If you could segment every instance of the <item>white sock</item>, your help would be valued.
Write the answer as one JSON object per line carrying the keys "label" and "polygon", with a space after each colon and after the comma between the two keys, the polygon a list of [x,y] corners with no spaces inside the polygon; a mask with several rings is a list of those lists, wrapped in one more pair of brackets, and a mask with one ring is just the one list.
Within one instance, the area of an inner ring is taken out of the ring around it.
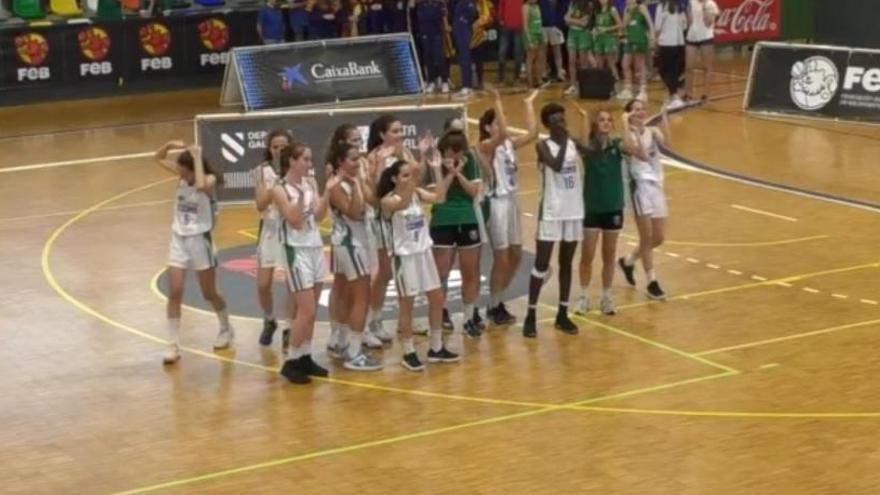
{"label": "white sock", "polygon": [[649,281],[656,281],[656,274],[654,269],[651,269],[646,271]]}
{"label": "white sock", "polygon": [[490,308],[496,308],[501,302],[501,293],[491,293],[490,296]]}
{"label": "white sock", "polygon": [[473,314],[474,308],[474,304],[470,303],[466,303],[464,304],[463,305],[464,321],[468,321],[471,320]]}
{"label": "white sock", "polygon": [[635,262],[635,258],[633,253],[629,253],[631,254],[626,255],[624,261],[625,265],[629,266],[633,266]]}
{"label": "white sock", "polygon": [[264,320],[270,321],[274,321],[275,319],[273,311],[264,311]]}
{"label": "white sock", "polygon": [[366,321],[367,327],[373,321],[374,313],[373,309],[369,306],[366,317]]}
{"label": "white sock", "polygon": [[221,331],[230,329],[230,327],[228,311],[226,309],[216,312],[220,327]]}
{"label": "white sock", "polygon": [[611,298],[611,289],[609,288],[603,288],[602,295],[603,298]]}
{"label": "white sock", "polygon": [[580,298],[584,300],[589,299],[589,288],[587,287],[581,287],[580,289],[581,291]]}
{"label": "white sock", "polygon": [[413,338],[405,338],[407,339],[403,339],[404,351],[405,354],[415,353],[414,341]]}
{"label": "white sock", "polygon": [[442,338],[443,336],[442,329],[431,329],[429,333],[430,345],[431,350],[438,352],[443,348],[443,343]]}
{"label": "white sock", "polygon": [[348,337],[348,347],[347,351],[349,359],[352,359],[356,357],[361,353],[362,340],[363,334],[361,333],[351,332]]}
{"label": "white sock", "polygon": [[301,347],[301,355],[307,355],[311,354],[311,339],[307,338],[303,343]]}
{"label": "white sock", "polygon": [[346,345],[344,344],[349,341],[349,337],[352,333],[351,329],[348,325],[340,325],[336,343],[342,346]]}
{"label": "white sock", "polygon": [[179,339],[180,318],[168,318],[167,321],[167,327],[168,339],[172,345],[179,345],[180,337]]}

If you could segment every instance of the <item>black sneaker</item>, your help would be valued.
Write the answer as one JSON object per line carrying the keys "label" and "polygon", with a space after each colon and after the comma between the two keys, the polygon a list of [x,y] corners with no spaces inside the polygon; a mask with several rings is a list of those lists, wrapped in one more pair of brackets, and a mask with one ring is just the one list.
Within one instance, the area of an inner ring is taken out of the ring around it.
{"label": "black sneaker", "polygon": [[440,351],[429,350],[427,354],[427,359],[429,363],[451,363],[460,361],[461,359],[460,355],[452,352],[443,347]]}
{"label": "black sneaker", "polygon": [[479,338],[483,332],[481,330],[473,320],[469,320],[464,323],[463,328],[464,334],[471,338]]}
{"label": "black sneaker", "polygon": [[325,378],[329,376],[328,370],[322,367],[316,363],[312,360],[311,355],[308,354],[303,356],[300,360],[302,361],[302,366],[307,375]]}
{"label": "black sneaker", "polygon": [[290,345],[291,329],[285,329],[282,333],[282,353],[287,354]]}
{"label": "black sneaker", "polygon": [[492,314],[490,315],[493,324],[499,326],[503,326],[512,324],[516,322],[516,318],[511,314],[507,311],[506,306],[501,302],[497,307],[492,309]]}
{"label": "black sneaker", "polygon": [[524,337],[529,338],[537,338],[537,333],[536,320],[534,316],[530,315],[526,317],[523,323],[523,333]]}
{"label": "black sneaker", "polygon": [[401,362],[402,366],[411,371],[419,372],[424,370],[425,366],[419,359],[417,353],[413,352],[404,355]]}
{"label": "black sneaker", "polygon": [[448,309],[444,308],[442,315],[442,326],[443,330],[450,332],[454,330],[454,326],[449,314]]}
{"label": "black sneaker", "polygon": [[291,383],[298,384],[307,384],[311,382],[311,379],[306,372],[302,365],[302,359],[289,360],[286,360],[280,372],[281,375],[288,379]]}
{"label": "black sneaker", "polygon": [[479,309],[475,307],[473,313],[471,320],[475,323],[480,330],[486,330],[486,324],[480,314]]}
{"label": "black sneaker", "polygon": [[656,280],[650,282],[647,287],[647,294],[650,299],[655,300],[665,300],[666,296],[665,292],[664,292]]}
{"label": "black sneaker", "polygon": [[618,264],[622,271],[628,284],[632,286],[636,286],[636,281],[634,277],[634,273],[635,269],[634,265],[627,265],[624,256],[618,259]]}
{"label": "black sneaker", "polygon": [[277,324],[276,320],[272,320],[264,319],[263,324],[263,328],[259,338],[259,344],[264,347],[271,346],[274,334],[277,328]]}
{"label": "black sneaker", "polygon": [[579,333],[579,329],[570,319],[567,314],[558,314],[556,318],[555,324],[555,328],[569,335],[576,335]]}

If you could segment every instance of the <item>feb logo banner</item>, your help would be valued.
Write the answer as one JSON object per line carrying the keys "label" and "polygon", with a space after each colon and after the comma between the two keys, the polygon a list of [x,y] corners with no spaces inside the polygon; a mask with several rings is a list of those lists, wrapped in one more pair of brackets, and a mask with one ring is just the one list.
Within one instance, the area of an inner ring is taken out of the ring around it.
{"label": "feb logo banner", "polygon": [[748,41],[777,40],[781,34],[781,8],[782,0],[716,0],[720,11],[715,26],[715,42],[720,43],[728,43]]}

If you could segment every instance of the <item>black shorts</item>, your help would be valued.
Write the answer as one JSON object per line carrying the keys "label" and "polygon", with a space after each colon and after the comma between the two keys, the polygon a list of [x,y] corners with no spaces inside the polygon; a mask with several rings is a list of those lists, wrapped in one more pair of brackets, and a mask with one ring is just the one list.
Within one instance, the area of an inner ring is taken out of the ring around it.
{"label": "black shorts", "polygon": [[623,211],[613,211],[615,212],[593,213],[586,213],[583,222],[584,229],[599,229],[605,231],[620,231],[623,227],[624,218]]}
{"label": "black shorts", "polygon": [[478,224],[467,224],[463,225],[458,225],[436,226],[430,228],[430,235],[434,243],[434,247],[443,248],[467,248],[479,246],[482,241]]}
{"label": "black shorts", "polygon": [[688,41],[685,43],[689,46],[698,47],[713,45],[714,44],[714,40],[715,39],[711,38],[709,39],[698,41]]}

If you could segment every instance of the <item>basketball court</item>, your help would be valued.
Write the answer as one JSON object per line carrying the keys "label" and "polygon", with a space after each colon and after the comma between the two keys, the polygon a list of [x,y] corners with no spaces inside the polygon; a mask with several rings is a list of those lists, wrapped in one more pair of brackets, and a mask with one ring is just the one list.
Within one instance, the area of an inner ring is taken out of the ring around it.
{"label": "basketball court", "polygon": [[[276,373],[282,359],[278,345],[268,351],[257,344],[261,322],[242,310],[233,318],[237,341],[232,351],[213,352],[216,318],[194,306],[184,310],[182,333],[185,352],[178,366],[163,368],[164,304],[160,278],[166,259],[175,180],[152,162],[152,151],[169,139],[192,139],[192,115],[219,111],[215,90],[1,108],[0,154],[0,256],[4,345],[0,349],[0,482],[7,493],[264,493],[292,490],[302,493],[872,493],[880,481],[876,428],[880,415],[876,337],[880,327],[880,182],[874,166],[880,149],[880,131],[876,127],[758,117],[741,111],[749,61],[736,57],[723,61],[710,104],[673,115],[667,186],[671,212],[668,242],[657,251],[658,272],[670,297],[666,302],[650,302],[641,290],[629,288],[618,275],[614,289],[619,315],[578,318],[580,336],[567,336],[553,329],[557,282],[555,276],[544,290],[538,339],[524,339],[520,327],[492,328],[478,341],[453,337],[464,361],[413,375],[399,366],[400,345],[384,350],[385,371],[367,374],[348,372],[325,356],[326,322],[317,324],[316,360],[330,364],[331,376],[305,388],[292,386]],[[223,259],[247,261],[258,219],[253,206],[223,208],[215,235]],[[538,185],[532,149],[520,156],[524,212],[534,213]],[[525,127],[520,92],[504,96],[510,126]],[[573,107],[557,87],[542,93],[535,105],[565,100],[570,124],[578,121]],[[236,272],[225,263],[220,278],[235,278],[247,298],[247,266]],[[635,246],[635,226],[629,214],[619,253]],[[524,218],[526,250],[533,250],[534,216]],[[467,106],[474,119],[492,102],[477,98]],[[526,307],[524,296],[510,305],[521,323]],[[653,83],[652,108],[662,99],[661,86]]]}

